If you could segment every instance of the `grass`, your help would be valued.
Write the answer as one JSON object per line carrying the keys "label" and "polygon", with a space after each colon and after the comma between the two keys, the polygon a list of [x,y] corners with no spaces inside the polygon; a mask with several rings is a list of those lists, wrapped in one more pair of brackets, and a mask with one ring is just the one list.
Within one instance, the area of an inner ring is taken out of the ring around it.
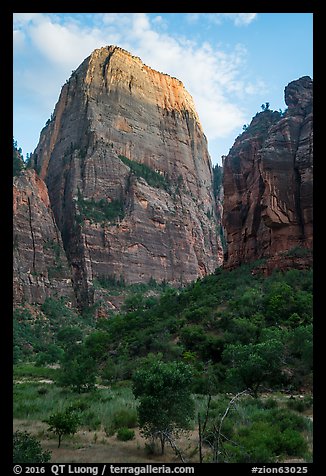
{"label": "grass", "polygon": [[[83,394],[78,394],[59,388],[55,385],[27,382],[14,385],[14,418],[27,428],[37,428],[39,438],[51,445],[46,427],[41,422],[54,412],[61,411],[72,405],[77,410],[81,410],[81,426],[77,435],[65,441],[66,448],[82,447],[80,439],[86,433],[94,448],[101,444],[101,440],[109,441],[113,438],[124,446],[134,433],[139,434],[137,426],[137,406],[129,381],[122,385],[114,385],[109,388],[99,388],[92,392]],[[258,400],[246,396],[232,408],[223,425],[224,433],[240,437],[246,445],[255,444],[254,438],[259,438],[259,432],[266,428],[274,434],[274,423],[287,438],[286,443],[290,449],[288,456],[298,456],[303,457],[305,461],[311,460],[312,434],[312,422],[295,411],[285,408],[282,402],[273,396],[273,405],[270,397],[263,397]],[[226,395],[216,395],[212,397],[210,412],[210,422],[219,422],[231,397]],[[199,410],[203,416],[206,412],[207,396],[194,395],[196,407],[196,417],[193,422],[191,434],[194,441],[191,448],[195,448],[197,440],[197,415]],[[296,439],[300,443],[300,433],[304,436],[309,448],[303,456],[296,453]],[[139,440],[135,439],[134,446],[139,445]],[[131,447],[125,447],[125,451],[130,451]],[[46,388],[46,392],[39,390]],[[287,456],[282,456],[283,461]]]}
{"label": "grass", "polygon": [[66,409],[68,406],[73,405],[82,409],[81,416],[83,427],[89,430],[96,430],[102,425],[107,428],[114,426],[116,429],[123,426],[129,426],[133,421],[135,426],[137,420],[136,411],[136,402],[134,398],[130,387],[121,387],[109,389],[96,389],[93,393],[77,394],[70,391],[61,389],[55,385],[47,385],[47,392],[41,391],[46,385],[35,382],[26,382],[19,384],[15,384],[13,392],[14,398],[13,412],[14,418],[32,420],[38,420],[42,421],[52,413]]}
{"label": "grass", "polygon": [[[124,446],[135,429],[138,433],[137,404],[133,394],[130,381],[120,381],[108,387],[98,388],[91,392],[78,394],[66,389],[62,389],[55,384],[47,384],[36,380],[49,378],[54,380],[58,370],[45,367],[35,367],[31,363],[14,366],[14,376],[23,383],[14,383],[14,419],[29,423],[32,429],[36,422],[40,424],[52,414],[72,407],[80,413],[81,423],[79,436],[83,430],[97,438],[92,443],[96,444],[99,436],[110,438],[120,432],[115,438],[124,442]],[[252,462],[257,457],[261,460],[268,456],[274,462],[277,454],[283,460],[289,457],[299,457],[305,461],[311,461],[312,441],[312,423],[307,417],[300,414],[301,408],[288,408],[288,398],[283,394],[275,393],[264,395],[257,399],[245,395],[234,404],[223,424],[223,431],[227,438],[234,440],[248,449]],[[207,438],[211,428],[219,422],[233,396],[225,394],[219,394],[212,397],[210,406]],[[193,435],[197,434],[197,419],[198,411],[205,418],[208,397],[204,395],[194,395],[196,411],[191,427]],[[226,443],[225,447],[228,453],[233,454],[234,462],[245,462],[246,454],[237,454],[237,447]],[[275,453],[275,449],[269,453],[269,438],[271,443],[282,449],[281,453]],[[308,412],[312,405],[311,397],[307,396],[303,400]],[[41,439],[47,438],[46,425],[39,428]],[[73,438],[71,444],[76,445],[77,439]],[[259,451],[255,449],[258,442],[260,446]],[[34,380],[24,382],[25,378]],[[260,439],[264,436],[264,442]]]}
{"label": "grass", "polygon": [[26,377],[37,378],[37,379],[41,378],[55,380],[58,374],[58,369],[56,369],[45,367],[37,367],[30,363],[23,363],[14,365],[13,371],[13,375],[14,379]]}

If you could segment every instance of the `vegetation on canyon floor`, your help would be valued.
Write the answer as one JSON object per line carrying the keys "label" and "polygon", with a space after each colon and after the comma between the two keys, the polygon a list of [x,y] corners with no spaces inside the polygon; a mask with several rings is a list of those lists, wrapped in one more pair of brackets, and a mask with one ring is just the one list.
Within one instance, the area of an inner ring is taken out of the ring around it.
{"label": "vegetation on canyon floor", "polygon": [[[96,305],[82,315],[66,306],[65,301],[48,298],[41,307],[19,307],[14,314],[15,368],[14,415],[18,420],[45,421],[53,414],[65,412],[69,408],[78,413],[80,427],[94,432],[105,431],[108,438],[118,434],[121,444],[139,444],[132,434],[139,428],[147,439],[146,451],[155,453],[166,444],[171,444],[179,458],[189,461],[262,462],[282,461],[290,457],[311,461],[311,421],[306,415],[311,413],[312,361],[312,270],[290,270],[283,273],[275,271],[269,278],[253,272],[257,262],[231,271],[217,269],[215,273],[178,290],[151,282],[156,294],[150,296],[139,287],[128,287],[120,279],[118,288],[128,296],[120,312],[95,320]],[[179,365],[187,381],[182,384],[190,399],[186,406],[185,397],[167,386],[164,393],[159,390],[164,375],[178,375]],[[197,443],[188,449],[182,444],[184,432],[198,433]],[[146,394],[141,392],[136,379],[148,382]],[[288,397],[299,392],[307,395],[301,399]],[[162,421],[156,421],[158,405],[161,409]],[[42,436],[50,434],[44,426]]]}

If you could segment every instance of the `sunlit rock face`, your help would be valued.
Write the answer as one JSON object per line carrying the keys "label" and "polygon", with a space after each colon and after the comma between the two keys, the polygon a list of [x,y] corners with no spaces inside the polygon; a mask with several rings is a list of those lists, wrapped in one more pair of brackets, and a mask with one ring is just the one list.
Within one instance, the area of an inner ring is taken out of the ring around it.
{"label": "sunlit rock face", "polygon": [[115,46],[108,46],[94,51],[77,69],[63,87],[51,120],[41,133],[40,140],[33,156],[34,166],[48,186],[50,200],[72,270],[74,286],[80,303],[93,302],[96,279],[112,277],[123,278],[126,283],[147,282],[152,278],[159,282],[166,281],[176,284],[185,283],[212,272],[221,264],[221,247],[212,182],[212,168],[205,137],[191,97],[179,80],[153,70],[142,63],[140,59]]}

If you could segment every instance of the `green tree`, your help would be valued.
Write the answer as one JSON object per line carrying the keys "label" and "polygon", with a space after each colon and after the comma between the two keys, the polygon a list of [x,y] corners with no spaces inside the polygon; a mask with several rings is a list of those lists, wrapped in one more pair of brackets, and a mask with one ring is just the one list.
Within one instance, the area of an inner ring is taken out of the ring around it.
{"label": "green tree", "polygon": [[43,366],[43,365],[55,363],[60,361],[63,356],[63,350],[55,344],[48,344],[47,349],[46,351],[38,353],[35,360],[35,365],[38,366]]}
{"label": "green tree", "polygon": [[250,390],[255,398],[257,398],[259,388],[263,383],[274,382],[281,379],[281,366],[283,354],[283,345],[281,341],[272,338],[270,341],[258,343],[258,344],[236,345],[232,344],[227,346],[223,354],[223,358],[226,364],[229,364],[226,374],[228,381],[235,386],[241,389],[246,389]]}
{"label": "green tree", "polygon": [[159,440],[161,445],[161,453],[164,454],[164,448],[167,440],[172,446],[173,438],[177,437],[179,432],[189,428],[189,425],[194,415],[194,403],[191,396],[192,378],[191,367],[181,362],[170,362],[166,363],[160,360],[153,359],[149,359],[144,364],[133,376],[133,390],[135,397],[139,399],[139,405],[138,409],[139,421],[142,432],[145,437],[150,439],[153,443]]}
{"label": "green tree", "polygon": [[21,148],[17,149],[17,141],[13,140],[13,176],[19,176],[21,172],[24,168],[24,162]]}
{"label": "green tree", "polygon": [[82,332],[78,327],[74,327],[68,326],[67,327],[61,328],[59,332],[57,334],[57,340],[61,347],[65,348],[69,348],[72,346],[76,345],[77,342],[82,340]]}
{"label": "green tree", "polygon": [[244,318],[242,317],[230,319],[227,330],[224,335],[226,342],[234,344],[242,344],[257,343],[260,337],[263,328],[264,322],[264,318],[261,313],[257,313],[249,318]]}
{"label": "green tree", "polygon": [[126,298],[122,307],[122,310],[126,312],[131,312],[138,311],[144,309],[145,309],[146,305],[145,304],[145,300],[144,296],[140,293],[136,293]]}
{"label": "green tree", "polygon": [[219,197],[220,195],[223,182],[223,167],[217,164],[217,165],[213,167],[213,189],[214,195],[215,197]]}
{"label": "green tree", "polygon": [[277,325],[285,321],[296,311],[295,304],[295,294],[293,288],[283,281],[278,281],[272,284],[266,296],[264,301],[266,317],[267,321],[275,325]]}
{"label": "green tree", "polygon": [[108,356],[108,352],[111,340],[110,336],[107,332],[99,331],[95,331],[90,334],[85,340],[85,347],[88,351],[90,356],[99,362],[103,361]]}
{"label": "green tree", "polygon": [[70,349],[66,349],[65,354],[62,360],[61,365],[60,373],[58,381],[59,385],[66,387],[70,387],[79,393],[89,391],[95,388],[97,368],[96,361],[89,354],[87,349],[84,345],[80,344],[74,346]]}
{"label": "green tree", "polygon": [[311,324],[307,326],[299,326],[289,332],[286,344],[288,356],[287,356],[289,371],[290,369],[291,380],[295,387],[309,386],[312,384],[313,358],[313,327]]}
{"label": "green tree", "polygon": [[[65,300],[62,296],[60,299],[50,298],[52,297],[47,297],[41,307],[41,309],[46,315],[51,322],[57,324],[65,322],[69,319],[71,320],[76,319],[76,315],[73,310],[69,308]],[[53,250],[56,252],[56,249]]]}
{"label": "green tree", "polygon": [[25,431],[24,432],[17,430],[13,435],[13,462],[17,464],[18,463],[45,463],[51,460],[51,451],[43,451],[43,450],[39,441],[29,433]]}
{"label": "green tree", "polygon": [[78,414],[70,409],[65,410],[65,411],[52,414],[47,420],[43,421],[49,425],[48,431],[52,432],[58,436],[58,449],[60,446],[62,437],[66,435],[74,435],[77,431],[78,427],[80,423],[80,418]]}

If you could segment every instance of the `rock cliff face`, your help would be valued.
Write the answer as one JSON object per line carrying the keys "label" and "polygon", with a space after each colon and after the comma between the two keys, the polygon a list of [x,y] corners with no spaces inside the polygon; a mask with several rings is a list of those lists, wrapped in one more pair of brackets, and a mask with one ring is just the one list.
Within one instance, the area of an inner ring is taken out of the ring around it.
{"label": "rock cliff face", "polygon": [[308,77],[304,77],[290,83],[285,89],[285,101],[288,107],[286,113],[282,114],[268,109],[256,115],[247,129],[236,140],[224,162],[224,210],[223,220],[227,235],[228,250],[225,267],[233,267],[245,262],[287,251],[298,246],[312,249],[313,225],[312,207],[313,149],[313,113],[312,109],[313,87],[312,80]]}
{"label": "rock cliff face", "polygon": [[34,166],[48,186],[51,203],[73,273],[73,278],[79,301],[83,303],[93,302],[95,280],[122,276],[127,283],[165,280],[174,283],[188,282],[213,271],[221,263],[220,254],[221,246],[217,231],[217,221],[212,184],[212,170],[205,137],[191,98],[179,80],[150,69],[138,58],[117,47],[109,46],[94,51],[78,68],[64,86],[50,122],[42,131],[38,146],[33,155]]}
{"label": "rock cliff face", "polygon": [[46,185],[37,175],[34,170],[27,170],[14,178],[13,193],[14,202],[13,207],[13,241],[13,296],[15,305],[24,303],[35,304],[42,304],[47,297],[57,297],[64,296],[70,298],[73,302],[73,290],[70,277],[70,272],[63,248],[60,233],[55,223],[53,213],[51,209]]}

